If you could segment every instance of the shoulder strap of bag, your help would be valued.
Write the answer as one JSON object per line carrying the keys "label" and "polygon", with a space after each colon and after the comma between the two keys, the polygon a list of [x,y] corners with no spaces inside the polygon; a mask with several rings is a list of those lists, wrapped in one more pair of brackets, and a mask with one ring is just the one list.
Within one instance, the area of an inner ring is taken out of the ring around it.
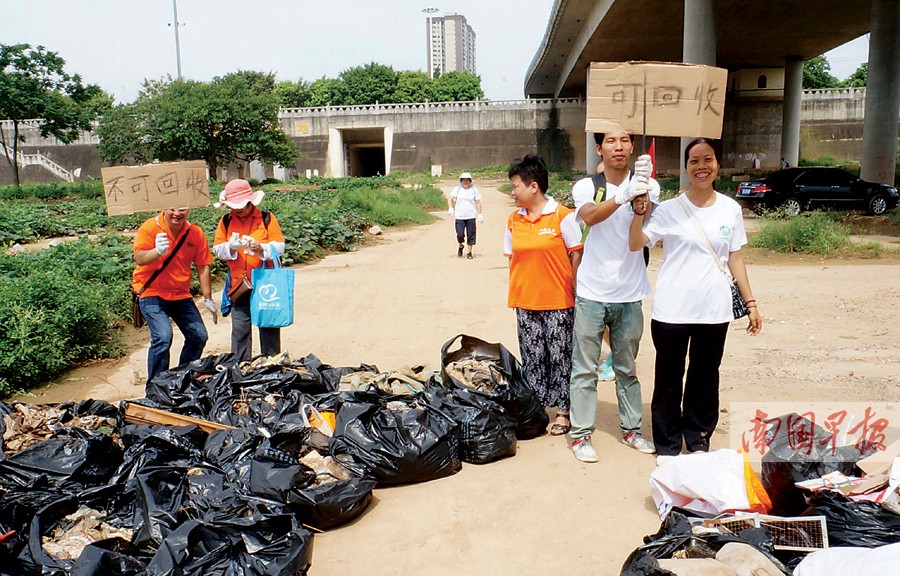
{"label": "shoulder strap of bag", "polygon": [[[606,189],[607,183],[604,172],[600,172],[590,177],[595,191],[594,204],[598,204],[606,200]],[[584,244],[589,233],[590,226],[582,222],[582,234],[581,243]]]}
{"label": "shoulder strap of bag", "polygon": [[730,281],[731,275],[725,268],[710,242],[707,235],[701,226],[697,218],[684,201],[684,195],[678,197],[678,201],[704,241],[710,254],[720,270]]}
{"label": "shoulder strap of bag", "polygon": [[[261,210],[262,218],[265,228],[268,229],[269,224],[271,220],[271,212],[269,211]],[[225,231],[227,232],[230,225],[231,219],[231,213],[229,212],[222,217]]]}
{"label": "shoulder strap of bag", "polygon": [[171,261],[185,241],[190,232],[190,227],[181,237],[167,259],[163,263],[161,267],[155,271],[144,285],[138,294],[139,297],[161,273]]}

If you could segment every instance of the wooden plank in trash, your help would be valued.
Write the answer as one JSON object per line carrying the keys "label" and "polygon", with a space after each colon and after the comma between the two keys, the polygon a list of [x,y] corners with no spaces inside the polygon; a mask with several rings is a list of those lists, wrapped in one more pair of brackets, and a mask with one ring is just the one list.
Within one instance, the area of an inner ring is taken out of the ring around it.
{"label": "wooden plank in trash", "polygon": [[157,424],[171,426],[181,426],[196,425],[201,429],[208,433],[218,430],[224,430],[235,429],[234,427],[210,421],[182,415],[158,409],[148,407],[136,404],[128,403],[125,413],[125,422],[132,424]]}

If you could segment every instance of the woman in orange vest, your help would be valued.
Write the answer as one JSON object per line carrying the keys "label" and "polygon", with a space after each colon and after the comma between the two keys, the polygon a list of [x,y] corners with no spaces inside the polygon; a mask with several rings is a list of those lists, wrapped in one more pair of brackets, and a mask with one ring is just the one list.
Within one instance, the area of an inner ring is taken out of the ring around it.
{"label": "woman in orange vest", "polygon": [[529,155],[509,168],[508,174],[513,187],[511,194],[518,209],[509,216],[504,243],[504,253],[509,259],[509,290],[508,305],[516,310],[518,339],[525,377],[545,408],[557,408],[556,419],[550,430],[551,435],[563,435],[570,430],[569,410],[570,406],[569,382],[572,364],[574,309],[574,273],[571,255],[582,250],[581,233],[572,210],[545,195],[548,187],[548,173],[544,162],[539,156]]}
{"label": "woman in orange vest", "polygon": [[[284,253],[285,245],[283,233],[274,214],[260,210],[258,206],[264,196],[263,190],[254,191],[246,180],[237,179],[229,181],[220,196],[220,202],[214,204],[216,208],[226,205],[231,211],[221,219],[216,230],[212,252],[218,258],[228,263],[230,279],[228,294],[232,301],[232,342],[231,351],[239,361],[251,360],[252,352],[252,338],[250,308],[250,293],[252,289],[252,270],[265,266],[265,261],[270,261]],[[276,355],[281,351],[280,328],[258,328],[261,354],[268,356]]]}

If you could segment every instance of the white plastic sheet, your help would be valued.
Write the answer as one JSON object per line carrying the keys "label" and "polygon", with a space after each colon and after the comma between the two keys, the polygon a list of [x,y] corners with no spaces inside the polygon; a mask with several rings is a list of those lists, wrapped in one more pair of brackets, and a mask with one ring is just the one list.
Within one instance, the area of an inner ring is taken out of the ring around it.
{"label": "white plastic sheet", "polygon": [[660,518],[664,518],[673,507],[678,507],[696,512],[714,514],[737,510],[746,510],[750,506],[746,490],[744,475],[744,463],[742,455],[737,450],[721,449],[713,452],[658,457],[658,466],[651,474],[649,481],[651,495],[656,505]]}

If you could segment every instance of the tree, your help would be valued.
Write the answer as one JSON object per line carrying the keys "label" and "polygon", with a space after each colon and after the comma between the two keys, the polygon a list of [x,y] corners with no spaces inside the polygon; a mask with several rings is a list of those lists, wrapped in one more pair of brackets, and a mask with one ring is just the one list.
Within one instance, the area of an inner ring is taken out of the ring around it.
{"label": "tree", "polygon": [[442,74],[434,79],[432,87],[432,100],[437,102],[456,101],[468,101],[485,98],[482,90],[480,77],[474,74],[467,72],[450,71]]}
{"label": "tree", "polygon": [[353,67],[340,73],[339,80],[343,82],[346,90],[347,104],[356,105],[373,104],[377,102],[390,102],[397,87],[397,75],[393,68],[373,62],[362,66]]}
{"label": "tree", "polygon": [[102,118],[98,133],[101,138],[100,155],[105,162],[118,163],[129,159],[171,161],[201,159],[206,161],[211,174],[216,175],[219,166],[230,162],[259,160],[284,165],[293,164],[298,152],[279,126],[278,119],[279,100],[273,91],[260,91],[260,84],[248,81],[247,73],[237,73],[204,82],[183,79],[146,82],[135,103],[118,107]]}
{"label": "tree", "polygon": [[867,81],[868,72],[867,67],[867,62],[860,65],[849,77],[840,83],[840,86],[845,87],[867,87]]}
{"label": "tree", "polygon": [[12,121],[12,134],[7,135],[0,125],[0,142],[11,151],[10,155],[4,154],[13,170],[15,186],[20,186],[19,167],[17,157],[19,143],[24,141],[24,135],[20,134],[20,126],[24,120],[37,119],[41,137],[53,136],[66,144],[75,140],[82,130],[89,130],[91,121],[94,117],[90,102],[103,92],[96,86],[84,86],[79,75],[69,75],[64,71],[65,61],[57,53],[48,51],[42,46],[32,47],[28,44],[0,45],[0,118],[6,118]]}
{"label": "tree", "polygon": [[803,73],[802,88],[807,89],[833,88],[839,85],[837,78],[830,74],[830,64],[823,54],[804,62],[803,67]]}
{"label": "tree", "polygon": [[248,88],[257,93],[270,93],[274,91],[276,85],[274,73],[267,73],[256,71],[238,70],[237,72],[233,72],[221,77],[215,77],[212,82],[227,82],[234,81],[243,82]]}
{"label": "tree", "polygon": [[274,91],[279,100],[280,106],[287,108],[297,108],[309,106],[310,96],[310,83],[299,79],[297,82],[283,81],[276,84]]}
{"label": "tree", "polygon": [[397,87],[390,101],[398,103],[410,103],[423,102],[431,99],[432,84],[432,80],[427,73],[419,71],[403,71],[398,74]]}
{"label": "tree", "polygon": [[335,105],[343,105],[347,104],[346,88],[342,80],[323,78],[313,81],[309,88],[309,97],[308,106],[314,107],[318,106]]}

